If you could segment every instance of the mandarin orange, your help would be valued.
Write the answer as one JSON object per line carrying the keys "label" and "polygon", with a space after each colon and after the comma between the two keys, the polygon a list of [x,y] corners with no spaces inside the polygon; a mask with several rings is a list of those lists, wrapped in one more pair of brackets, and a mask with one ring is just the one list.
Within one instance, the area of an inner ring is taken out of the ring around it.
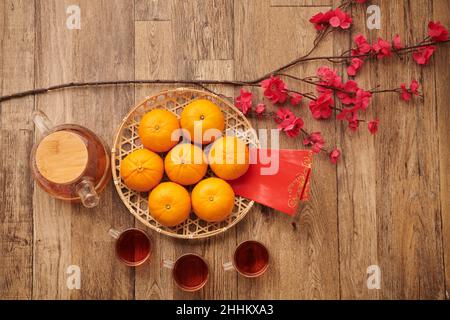
{"label": "mandarin orange", "polygon": [[164,172],[163,161],[161,157],[152,151],[145,149],[140,149],[134,151],[126,156],[122,161],[120,165],[120,174],[125,185],[134,190],[142,192],[145,192],[150,190],[158,184],[162,178]]}

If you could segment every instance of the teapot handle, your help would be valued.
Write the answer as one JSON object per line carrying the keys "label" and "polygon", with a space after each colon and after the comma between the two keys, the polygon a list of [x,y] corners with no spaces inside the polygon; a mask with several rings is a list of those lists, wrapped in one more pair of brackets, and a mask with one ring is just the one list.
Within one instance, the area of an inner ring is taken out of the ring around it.
{"label": "teapot handle", "polygon": [[99,202],[99,197],[95,189],[94,183],[93,183],[92,179],[88,178],[84,178],[77,184],[76,189],[76,191],[78,194],[80,198],[83,205],[88,208],[92,208],[97,206]]}
{"label": "teapot handle", "polygon": [[53,125],[45,113],[40,110],[34,110],[32,114],[32,119],[36,127],[40,132],[42,135],[46,135],[53,127]]}

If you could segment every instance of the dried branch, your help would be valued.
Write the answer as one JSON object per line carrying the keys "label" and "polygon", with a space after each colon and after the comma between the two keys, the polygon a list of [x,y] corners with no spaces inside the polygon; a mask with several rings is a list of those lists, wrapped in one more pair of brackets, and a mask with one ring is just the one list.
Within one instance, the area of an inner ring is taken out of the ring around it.
{"label": "dried branch", "polygon": [[[162,79],[123,80],[109,81],[72,82],[58,85],[24,91],[8,95],[0,96],[0,103],[11,100],[24,97],[43,94],[48,92],[70,88],[83,87],[91,87],[111,85],[151,84],[174,84],[195,85],[206,89],[205,85],[217,85],[240,86],[258,86],[259,82],[274,74],[280,74],[280,72],[302,63],[309,61],[332,60],[347,61],[352,58],[359,57],[371,57],[370,53],[352,56],[347,51],[344,55],[334,56],[310,56],[319,45],[324,38],[335,30],[327,28],[320,32],[317,37],[311,50],[306,54],[262,76],[252,80],[192,80],[178,79],[174,80]],[[450,42],[450,40],[440,42],[426,41],[419,44],[402,48],[395,51],[397,53],[409,53],[411,50],[432,45],[442,44]],[[301,81],[308,82],[307,77]]]}

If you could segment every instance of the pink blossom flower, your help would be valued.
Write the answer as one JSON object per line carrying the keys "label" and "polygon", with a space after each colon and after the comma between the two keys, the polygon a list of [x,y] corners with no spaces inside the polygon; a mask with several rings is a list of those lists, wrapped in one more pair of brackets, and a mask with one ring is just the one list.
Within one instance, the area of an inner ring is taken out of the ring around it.
{"label": "pink blossom flower", "polygon": [[339,149],[335,148],[330,152],[329,157],[330,157],[330,161],[334,164],[336,164],[339,159],[341,155],[341,151]]}
{"label": "pink blossom flower", "polygon": [[401,43],[400,37],[397,33],[394,37],[392,42],[393,48],[398,49],[396,50],[403,48],[403,45]]}
{"label": "pink blossom flower", "polygon": [[431,57],[436,49],[436,47],[434,46],[427,46],[417,49],[413,54],[413,59],[420,65],[426,65],[429,61]]}
{"label": "pink blossom flower", "polygon": [[279,108],[276,114],[275,118],[275,122],[279,124],[278,128],[281,129],[291,124],[296,118],[295,114],[288,108]]}
{"label": "pink blossom flower", "polygon": [[290,102],[292,106],[297,106],[302,100],[303,96],[297,93],[293,93],[290,98]]}
{"label": "pink blossom flower", "polygon": [[377,130],[378,132],[378,128],[379,120],[377,119],[375,119],[368,122],[368,129],[371,134],[376,134]]}
{"label": "pink blossom flower", "polygon": [[319,78],[320,78],[322,82],[321,84],[324,85],[328,86],[337,87],[341,86],[342,82],[341,79],[338,75],[336,70],[332,70],[332,69],[326,66],[323,66],[318,68],[316,73]]}
{"label": "pink blossom flower", "polygon": [[344,120],[348,121],[349,128],[353,131],[357,130],[359,126],[359,121],[357,115],[357,110],[354,109],[356,108],[345,108],[338,114],[336,118],[339,120]]}
{"label": "pink blossom flower", "polygon": [[391,44],[387,41],[384,40],[380,38],[378,38],[377,42],[374,44],[373,44],[372,48],[378,59],[381,59],[385,57],[389,57],[392,55],[391,48]]}
{"label": "pink blossom flower", "polygon": [[252,93],[243,88],[240,90],[240,94],[235,100],[235,104],[238,109],[241,110],[244,115],[247,115],[250,110],[251,110],[252,106]]}
{"label": "pink blossom flower", "polygon": [[331,116],[332,112],[332,107],[334,103],[331,92],[327,92],[322,94],[315,100],[311,101],[309,106],[313,117],[316,119],[327,119]]}
{"label": "pink blossom flower", "polygon": [[264,103],[260,103],[256,105],[255,111],[258,116],[260,116],[265,112],[266,106]]}
{"label": "pink blossom flower", "polygon": [[329,21],[332,16],[332,12],[330,9],[330,11],[323,13],[324,12],[320,12],[313,16],[309,21],[314,24],[315,28],[319,31],[324,29],[325,28],[329,25]]}
{"label": "pink blossom flower", "polygon": [[334,11],[334,15],[329,21],[330,25],[333,27],[339,27],[343,29],[347,29],[351,27],[352,19],[350,15],[342,11],[338,8],[337,7]]}
{"label": "pink blossom flower", "polygon": [[349,80],[341,87],[342,91],[337,91],[337,96],[343,104],[348,105],[355,103],[355,97],[356,93],[359,88],[356,82],[352,80]]}
{"label": "pink blossom flower", "polygon": [[288,125],[281,129],[287,134],[288,137],[295,137],[299,135],[300,131],[303,127],[304,123],[302,119],[298,117],[299,118],[296,118]]}
{"label": "pink blossom flower", "polygon": [[294,137],[298,135],[303,127],[304,123],[301,118],[297,118],[293,112],[288,108],[279,108],[276,114],[275,120],[278,124],[278,128],[286,133],[290,137]]}
{"label": "pink blossom flower", "polygon": [[303,140],[303,144],[306,146],[312,146],[311,148],[314,153],[320,153],[320,152],[323,147],[325,143],[325,142],[322,136],[321,132],[313,132],[307,137]]}
{"label": "pink blossom flower", "polygon": [[449,32],[444,26],[443,27],[439,21],[437,22],[430,21],[428,25],[428,35],[431,37],[433,41],[440,42],[448,40],[448,36]]}
{"label": "pink blossom flower", "polygon": [[353,58],[352,57],[350,66],[348,66],[347,70],[347,74],[350,76],[355,76],[357,72],[361,67],[363,64],[363,60],[358,58]]}
{"label": "pink blossom flower", "polygon": [[354,107],[355,109],[359,109],[366,110],[370,103],[371,102],[372,94],[369,92],[359,88],[356,92]]}
{"label": "pink blossom flower", "polygon": [[349,128],[353,131],[357,131],[357,130],[359,127],[359,121],[357,117],[356,116],[356,112],[355,115],[351,120],[350,118],[349,124]]}
{"label": "pink blossom flower", "polygon": [[371,49],[371,45],[367,42],[367,39],[361,34],[357,34],[359,35],[355,36],[354,40],[355,44],[356,42],[357,48],[352,50],[352,55],[354,56],[366,54],[370,52],[372,48]]}
{"label": "pink blossom flower", "polygon": [[260,82],[261,87],[264,89],[264,96],[269,99],[272,103],[276,104],[277,103],[284,103],[286,100],[288,95],[287,92],[287,87],[285,83],[278,77],[274,77],[272,74],[271,77]]}
{"label": "pink blossom flower", "polygon": [[320,31],[324,29],[329,26],[335,27],[335,28],[339,27],[342,29],[347,29],[351,26],[352,20],[351,16],[347,13],[338,8],[334,10],[330,10],[326,12],[320,12],[314,15],[309,21],[314,24],[315,28]]}
{"label": "pink blossom flower", "polygon": [[401,85],[401,89],[400,96],[401,94],[401,99],[407,102],[411,100],[412,95],[419,95],[419,91],[418,90],[420,85],[419,84],[416,80],[413,79],[410,85],[410,87],[409,89],[407,88],[405,83],[402,83]]}

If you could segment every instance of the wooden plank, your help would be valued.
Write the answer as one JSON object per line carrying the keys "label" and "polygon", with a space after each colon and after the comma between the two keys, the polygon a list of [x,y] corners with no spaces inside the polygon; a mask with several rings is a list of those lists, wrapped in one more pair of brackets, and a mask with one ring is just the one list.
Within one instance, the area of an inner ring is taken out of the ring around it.
{"label": "wooden plank", "polygon": [[[3,94],[8,94],[23,90],[28,90],[34,87],[34,40],[35,36],[34,19],[34,4],[21,0],[23,1],[2,1],[0,9],[0,22],[2,27],[0,30],[0,38],[2,45],[2,49],[0,53],[1,90]],[[0,127],[3,129],[33,129],[29,116],[33,106],[34,101],[33,97],[28,97],[21,100],[4,102],[1,106],[0,112],[1,116],[0,121]]]}
{"label": "wooden plank", "polygon": [[[72,205],[51,199],[40,190],[35,193],[35,205],[36,219],[35,228],[37,243],[35,254],[35,298],[73,298],[77,299],[94,298],[100,299],[111,298],[133,298],[134,271],[122,265],[115,258],[113,241],[106,232],[111,226],[120,229],[134,225],[134,220],[117,199],[115,189],[109,184],[107,188],[101,195],[101,202],[97,208],[89,210],[77,204]],[[38,3],[38,67],[37,82],[39,86],[72,81],[118,79],[133,78],[134,8],[126,1],[82,1],[79,5],[81,9],[81,30],[70,30],[65,27],[65,9],[69,2],[55,1],[43,1]],[[93,130],[109,144],[123,112],[134,103],[134,87],[105,87],[93,89],[78,89],[59,92],[39,97],[37,107],[44,110],[55,123],[75,122]],[[69,265],[80,265],[82,281],[80,290],[69,291],[66,286],[66,270]],[[108,38],[104,35],[115,35]],[[111,18],[105,20],[105,15]]]}
{"label": "wooden plank", "polygon": [[[0,265],[0,299],[30,299],[32,295],[32,281],[33,223],[32,200],[33,187],[31,181],[29,166],[29,155],[33,142],[33,129],[29,116],[33,109],[34,101],[33,96],[19,100],[1,103],[0,110],[0,144],[1,148],[0,167],[1,204],[0,209],[0,252],[2,252],[2,261]],[[33,88],[34,84],[34,5],[26,1],[1,1],[0,6],[0,42],[2,46],[0,53],[0,94],[6,94]]]}
{"label": "wooden plank", "polygon": [[[450,72],[448,66],[448,61],[450,61],[450,50],[446,47],[442,47],[437,50],[435,54],[434,67],[436,82],[435,84],[436,96],[437,118],[439,142],[440,194],[440,210],[442,218],[442,234],[444,255],[445,285],[445,298],[450,299],[448,289],[450,286],[450,196],[449,198],[450,190],[450,130],[448,126],[448,119],[450,119],[450,112],[447,101],[448,84],[450,81]],[[433,17],[435,21],[439,21],[448,28],[450,25],[450,18],[448,14],[450,11],[450,2],[445,0],[438,0],[433,2]]]}
{"label": "wooden plank", "polygon": [[135,21],[159,21],[170,20],[172,9],[173,4],[172,0],[135,0]]}
{"label": "wooden plank", "polygon": [[[369,290],[366,283],[368,276],[366,272],[367,268],[372,265],[379,265],[378,248],[376,181],[375,177],[377,164],[375,144],[378,139],[369,133],[366,123],[361,123],[360,128],[356,133],[349,130],[347,122],[337,121],[337,145],[342,149],[342,156],[337,166],[339,226],[340,277],[341,299],[377,299],[379,295],[379,290]],[[354,18],[351,31],[335,34],[335,55],[339,55],[354,46],[353,37],[359,33],[370,36],[366,26],[365,15],[366,5],[355,5],[352,14]],[[376,86],[379,79],[373,75],[372,66],[377,62],[368,62],[361,70],[355,80],[358,82],[359,86],[367,90]],[[375,98],[368,110],[360,115],[362,119],[371,120],[379,116],[377,107],[382,100]],[[344,81],[348,79],[345,65],[338,67]],[[343,107],[339,103],[337,107]],[[339,1],[335,1],[337,6]]]}
{"label": "wooden plank", "polygon": [[[156,245],[154,259],[150,268],[142,269],[136,272],[136,299],[159,299],[232,298],[236,298],[236,281],[229,283],[221,269],[221,265],[228,257],[228,253],[235,245],[235,233],[231,231],[223,235],[210,240],[196,241],[177,240],[152,232]],[[188,21],[182,20],[177,20],[178,26],[174,27],[173,19],[169,21],[136,21],[136,78],[143,79],[175,79],[186,78],[191,79],[206,78],[219,79],[217,78],[232,79],[233,75],[233,60],[195,60],[190,56],[183,58],[179,49],[188,46],[193,47],[203,34],[195,34],[195,38],[177,38],[177,32]],[[175,259],[185,252],[193,252],[204,256],[210,264],[211,272],[209,282],[203,290],[194,294],[182,292],[173,283],[170,271],[160,268],[160,259]],[[162,86],[136,86],[136,101],[139,101],[157,91],[176,86],[160,85]],[[232,95],[232,90],[217,86],[213,88],[222,94]],[[187,11],[199,5],[195,2],[183,3]],[[214,21],[216,28],[222,28],[225,19]],[[218,254],[217,246],[221,247],[226,254]],[[219,55],[216,51],[211,51],[210,58]]]}
{"label": "wooden plank", "polygon": [[32,187],[30,173],[28,165],[29,151],[32,147],[33,139],[31,130],[8,130],[0,129],[0,142],[2,146],[15,146],[1,152],[0,179],[1,192],[0,221],[0,249],[2,253],[2,262],[0,266],[0,299],[31,299],[32,275],[33,226],[32,205]]}
{"label": "wooden plank", "polygon": [[[392,299],[436,299],[444,297],[444,280],[441,224],[439,214],[439,180],[438,143],[436,137],[437,120],[436,116],[435,83],[433,66],[420,67],[409,57],[400,62],[387,62],[374,64],[371,76],[384,87],[398,87],[401,82],[410,82],[414,77],[422,84],[425,100],[416,99],[411,103],[407,104],[401,101],[398,95],[387,95],[375,97],[372,105],[380,119],[380,129],[375,141],[377,166],[375,175],[377,204],[378,253],[382,275],[380,297]],[[432,15],[432,2],[422,0],[402,3],[390,1],[381,1],[382,25],[379,35],[390,40],[394,34],[399,33],[407,44],[415,43],[425,37],[426,27]]]}
{"label": "wooden plank", "polygon": [[[135,23],[135,75],[136,79],[157,79],[159,78],[170,79],[177,77],[175,47],[173,41],[171,25],[171,21],[139,21]],[[154,241],[154,246],[153,257],[149,267],[137,269],[135,276],[135,299],[172,299],[176,288],[173,284],[170,271],[166,269],[161,269],[161,259],[175,259],[175,249],[177,242],[168,237],[151,231],[136,220],[136,226],[147,229]],[[135,91],[136,103],[140,102],[146,97],[166,88],[166,85],[156,85],[144,86],[136,86]]]}
{"label": "wooden plank", "polygon": [[[71,258],[72,243],[71,238],[71,205],[52,198],[35,184],[33,199],[34,221],[34,251],[33,262],[34,266],[33,285],[33,299],[70,299],[70,293],[66,285],[66,271],[69,265],[76,264]],[[36,6],[36,75],[35,80],[36,86],[44,86],[71,81],[72,67],[69,62],[72,58],[71,44],[73,32],[68,32],[65,25],[65,3],[61,1],[37,1]],[[46,113],[54,124],[59,124],[70,122],[70,93],[66,92],[52,94],[36,97],[36,108]],[[37,131],[35,137],[36,142],[43,136]]]}
{"label": "wooden plank", "polygon": [[[172,38],[172,21],[139,21],[135,23],[135,75],[136,79],[175,79],[177,75],[177,56],[175,44]],[[135,100],[139,101],[143,98],[138,95]],[[144,91],[148,89],[148,86],[144,86]],[[138,91],[142,87],[137,87]]]}
{"label": "wooden plank", "polygon": [[233,59],[233,2],[226,0],[194,0],[190,1],[182,1],[173,6],[172,21],[172,26],[175,42],[180,60],[179,63],[183,64],[185,60],[204,60]]}
{"label": "wooden plank", "polygon": [[[237,299],[237,276],[234,272],[228,273],[223,271],[222,264],[231,260],[236,244],[236,228],[233,228],[218,236],[215,236],[205,241],[199,242],[201,245],[200,251],[209,263],[210,271],[209,283],[205,286],[203,298],[208,299],[220,299],[224,300]],[[188,73],[194,79],[213,79],[232,80],[234,76],[234,60],[196,60],[188,62]],[[234,91],[233,87],[217,86],[208,86],[216,93],[224,95],[232,98]]]}
{"label": "wooden plank", "polygon": [[[268,246],[272,258],[269,272],[259,280],[238,278],[238,298],[243,299],[278,299],[325,298],[334,299],[339,298],[339,272],[337,238],[336,171],[325,155],[315,156],[311,200],[302,207],[297,217],[293,218],[267,208],[256,206],[237,227],[238,242],[250,239],[260,240]],[[315,8],[297,8],[269,7],[269,1],[236,1],[235,6],[235,77],[251,79],[266,73],[272,69],[297,57],[309,50],[316,32],[308,21],[309,17],[319,9]],[[302,116],[306,122],[305,129],[312,131],[321,130],[329,142],[333,143],[335,129],[333,124],[313,121],[306,106],[293,109],[297,114]],[[281,135],[280,148],[289,148],[302,149],[302,138],[290,139]],[[314,75],[315,67],[309,63],[288,71],[295,75]],[[332,42],[327,42],[318,49],[316,55],[332,54]],[[274,128],[275,124],[270,120],[265,121],[253,121],[255,128]],[[263,101],[261,91],[254,89],[255,101]],[[296,84],[295,89],[304,90]],[[294,86],[293,82],[288,82],[290,86]],[[272,111],[277,108],[271,107]]]}

